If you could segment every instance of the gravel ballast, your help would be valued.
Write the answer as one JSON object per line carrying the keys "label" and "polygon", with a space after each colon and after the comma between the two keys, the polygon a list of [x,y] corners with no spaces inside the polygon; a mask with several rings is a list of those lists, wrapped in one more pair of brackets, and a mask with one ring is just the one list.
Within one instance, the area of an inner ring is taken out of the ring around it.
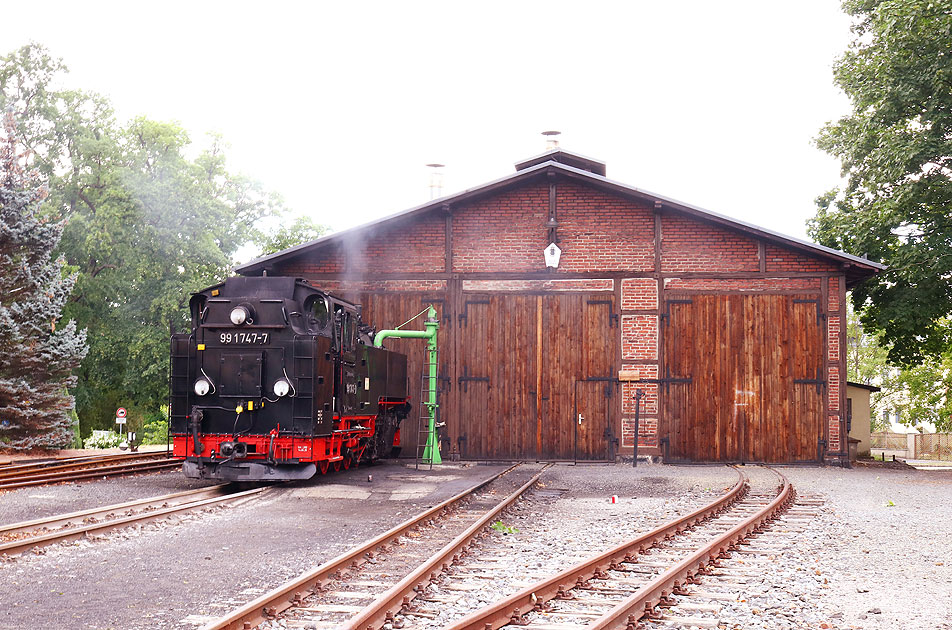
{"label": "gravel ballast", "polygon": [[[281,487],[260,500],[112,535],[105,539],[55,546],[43,553],[0,562],[0,628],[194,628],[296,575],[494,473],[503,467],[447,465],[427,472],[390,463]],[[823,496],[825,502],[796,542],[747,586],[749,601],[724,609],[725,628],[952,628],[952,472],[883,469],[781,468],[800,493]],[[546,507],[542,520],[576,523],[579,539],[626,534],[663,516],[689,508],[691,496],[714,496],[732,483],[736,473],[723,466],[629,465],[558,465],[548,470],[537,503]],[[112,503],[186,489],[191,482],[170,473],[81,484],[87,502]],[[40,500],[61,507],[53,512],[74,511],[81,501],[67,502],[73,484],[21,490],[0,495],[0,520],[17,521]],[[530,564],[547,564],[547,554],[567,556],[572,548],[566,545],[542,547]],[[515,510],[509,522],[521,530],[533,520],[524,510]],[[31,499],[30,495],[50,493],[55,498]]]}

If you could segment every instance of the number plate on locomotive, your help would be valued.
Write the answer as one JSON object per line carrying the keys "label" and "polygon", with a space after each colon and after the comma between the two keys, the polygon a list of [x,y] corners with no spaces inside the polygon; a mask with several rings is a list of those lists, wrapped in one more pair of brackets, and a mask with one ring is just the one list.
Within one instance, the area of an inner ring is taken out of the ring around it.
{"label": "number plate on locomotive", "polygon": [[266,332],[246,331],[235,332],[219,333],[219,342],[223,345],[252,345],[256,344],[263,345],[269,343],[270,334]]}

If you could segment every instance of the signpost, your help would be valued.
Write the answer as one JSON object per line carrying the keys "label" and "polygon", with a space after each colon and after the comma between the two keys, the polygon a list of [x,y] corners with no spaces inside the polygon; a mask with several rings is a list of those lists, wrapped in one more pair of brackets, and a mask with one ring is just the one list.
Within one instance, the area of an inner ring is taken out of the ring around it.
{"label": "signpost", "polygon": [[116,412],[116,423],[121,425],[126,423],[126,417],[127,413],[125,408],[119,407]]}

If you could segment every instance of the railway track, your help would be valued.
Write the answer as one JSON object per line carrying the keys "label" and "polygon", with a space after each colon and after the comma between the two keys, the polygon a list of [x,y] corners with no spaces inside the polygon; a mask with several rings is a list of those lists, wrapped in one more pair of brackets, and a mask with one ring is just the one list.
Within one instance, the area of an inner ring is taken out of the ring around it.
{"label": "railway track", "polygon": [[324,606],[333,618],[331,625],[345,622],[361,610],[363,606],[345,605],[323,605],[330,584],[346,577],[352,587],[358,584],[376,597],[385,597],[397,605],[414,590],[416,583],[431,572],[436,573],[441,562],[447,562],[473,544],[473,538],[527,491],[536,484],[547,466],[536,472],[520,465],[515,465],[477,485],[448,499],[352,550],[309,571],[227,615],[205,625],[201,630],[239,629],[254,628],[280,617],[285,621],[294,617],[307,616],[314,606]]}
{"label": "railway track", "polygon": [[180,467],[181,461],[170,459],[166,451],[151,453],[136,453],[80,458],[23,464],[12,464],[0,468],[0,490],[41,485],[66,481],[79,481],[111,476],[141,473]]}
{"label": "railway track", "polygon": [[[777,549],[787,534],[771,531],[770,525],[781,519],[782,531],[794,531],[812,518],[820,499],[805,499],[793,506],[794,490],[780,473],[760,468],[754,490],[747,475],[738,471],[738,481],[721,496],[677,519],[660,524],[632,540],[613,547],[553,575],[537,575],[527,569],[519,591],[499,600],[498,587],[512,571],[513,553],[500,536],[488,536],[490,523],[538,480],[538,475],[495,505],[492,514],[482,518],[458,515],[467,525],[454,524],[452,512],[427,529],[407,523],[264,596],[201,629],[290,628],[364,630],[381,628],[487,630],[509,626],[539,630],[727,627],[719,620],[726,602],[744,601],[740,594],[744,576],[756,574],[776,560]],[[732,555],[746,558],[739,567],[726,565]],[[446,513],[457,496],[432,510]],[[424,550],[436,540],[443,546],[426,556]],[[389,551],[378,543],[384,540],[391,546]],[[493,602],[480,610],[479,601]]]}
{"label": "railway track", "polygon": [[[778,473],[779,483],[774,489],[761,481],[756,490],[750,490],[747,475],[742,474],[737,484],[720,499],[686,516],[660,526],[635,539],[606,551],[554,575],[535,581],[518,592],[448,624],[427,624],[427,617],[447,601],[443,596],[422,594],[420,604],[405,606],[394,627],[443,627],[453,630],[482,630],[516,626],[533,630],[607,629],[721,627],[718,616],[720,600],[737,597],[722,589],[706,590],[700,585],[712,577],[735,579],[732,570],[724,567],[725,562],[743,541],[762,535],[768,525],[789,508],[794,496],[792,486]],[[474,573],[485,576],[496,553],[487,548],[472,565],[464,562],[451,570],[446,581],[455,581],[457,589],[470,582]]]}
{"label": "railway track", "polygon": [[244,501],[268,491],[266,487],[253,489],[239,492],[227,484],[155,497],[14,524],[0,526],[0,556],[11,556],[49,545],[103,534],[110,531],[161,519],[191,511]]}

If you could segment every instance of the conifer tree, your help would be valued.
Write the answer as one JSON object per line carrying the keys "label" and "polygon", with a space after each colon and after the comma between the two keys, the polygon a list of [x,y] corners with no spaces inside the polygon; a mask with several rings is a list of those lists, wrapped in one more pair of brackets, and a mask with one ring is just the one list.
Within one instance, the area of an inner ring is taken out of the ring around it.
{"label": "conifer tree", "polygon": [[74,401],[67,389],[76,383],[72,374],[87,352],[85,331],[77,331],[74,321],[57,326],[75,280],[75,275],[65,273],[63,258],[53,260],[51,253],[58,244],[64,223],[43,214],[41,204],[47,195],[46,186],[39,183],[37,172],[28,170],[29,152],[18,150],[17,131],[13,111],[7,111],[3,119],[5,136],[0,139],[0,448],[16,450],[48,449],[66,446],[72,439],[69,414]]}

